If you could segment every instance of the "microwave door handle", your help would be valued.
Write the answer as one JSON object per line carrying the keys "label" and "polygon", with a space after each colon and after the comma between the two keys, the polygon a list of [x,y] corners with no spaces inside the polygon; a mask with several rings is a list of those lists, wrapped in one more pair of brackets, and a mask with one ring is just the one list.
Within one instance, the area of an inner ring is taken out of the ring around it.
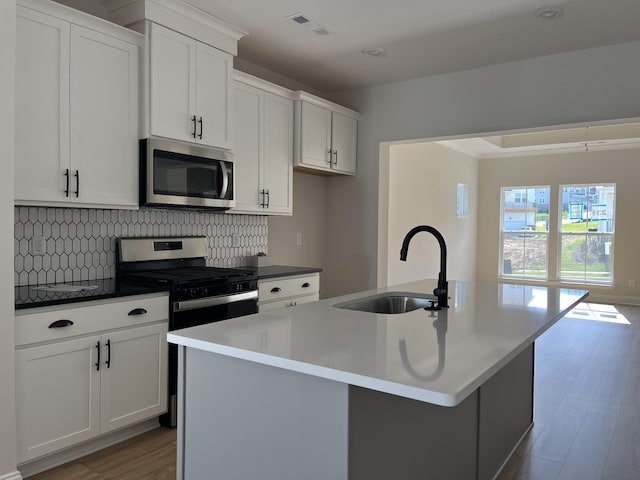
{"label": "microwave door handle", "polygon": [[220,169],[222,177],[222,187],[220,193],[220,197],[221,199],[225,199],[227,195],[229,179],[227,170],[225,167],[225,162],[221,160],[219,161],[220,165]]}

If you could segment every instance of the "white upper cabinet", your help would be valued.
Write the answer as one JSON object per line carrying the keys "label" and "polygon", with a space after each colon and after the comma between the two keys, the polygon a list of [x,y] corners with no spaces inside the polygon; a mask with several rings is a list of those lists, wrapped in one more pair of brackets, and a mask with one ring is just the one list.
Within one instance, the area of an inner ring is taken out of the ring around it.
{"label": "white upper cabinet", "polygon": [[303,170],[310,170],[325,174],[340,174],[355,175],[356,168],[357,122],[359,117],[358,113],[309,94],[299,91],[295,104],[295,142],[294,165]]}
{"label": "white upper cabinet", "polygon": [[94,206],[120,208],[138,208],[138,52],[143,40],[140,35],[53,3],[20,0],[17,9],[15,204],[61,206]]}
{"label": "white upper cabinet", "polygon": [[236,72],[234,107],[235,105],[234,119],[236,194],[236,206],[227,213],[246,213],[292,215],[293,141],[293,102],[288,91],[269,83],[248,75]]}
{"label": "white upper cabinet", "polygon": [[230,149],[232,144],[230,123],[231,119],[233,59],[232,55],[177,32],[154,23],[150,23],[150,42],[149,87],[150,95],[149,134],[226,149]]}

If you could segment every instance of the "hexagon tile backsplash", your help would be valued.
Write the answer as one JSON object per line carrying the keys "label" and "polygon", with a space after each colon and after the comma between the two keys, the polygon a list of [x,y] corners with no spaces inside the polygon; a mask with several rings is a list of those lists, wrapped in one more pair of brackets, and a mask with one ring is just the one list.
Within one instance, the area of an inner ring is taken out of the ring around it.
{"label": "hexagon tile backsplash", "polygon": [[[267,217],[248,215],[232,215],[199,211],[172,210],[142,207],[139,211],[32,207],[15,207],[14,242],[15,286],[111,278],[115,276],[115,238],[137,236],[184,236],[203,235],[208,237],[209,247],[208,265],[222,267],[240,267],[245,265],[245,257],[262,251],[267,253],[268,237]],[[238,235],[241,246],[233,247],[232,235]],[[44,240],[43,249],[38,250],[38,239]]]}

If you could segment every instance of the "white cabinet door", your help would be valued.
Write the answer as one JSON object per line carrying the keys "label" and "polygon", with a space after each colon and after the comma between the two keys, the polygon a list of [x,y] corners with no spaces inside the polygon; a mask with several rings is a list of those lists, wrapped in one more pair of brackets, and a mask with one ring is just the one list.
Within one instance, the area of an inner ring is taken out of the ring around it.
{"label": "white cabinet door", "polygon": [[167,324],[165,323],[118,331],[103,336],[102,345],[101,387],[102,393],[101,416],[101,432],[105,433],[164,412],[167,407],[167,344],[166,340]]}
{"label": "white cabinet door", "polygon": [[232,86],[233,56],[201,42],[196,42],[196,99],[197,131],[196,142],[221,148],[230,149],[232,144],[231,131],[232,101],[233,95]]}
{"label": "white cabinet door", "polygon": [[83,203],[137,207],[138,201],[138,46],[86,28],[72,25],[71,34],[71,166],[73,171],[71,201]]}
{"label": "white cabinet door", "polygon": [[300,163],[306,166],[311,166],[319,169],[330,170],[331,152],[331,111],[322,107],[303,101],[301,104],[301,142]]}
{"label": "white cabinet door", "polygon": [[151,135],[204,144],[226,149],[231,149],[231,130],[230,125],[232,98],[232,55],[156,24],[152,22],[150,30],[150,131]]}
{"label": "white cabinet door", "polygon": [[235,159],[236,195],[236,207],[231,211],[265,213],[262,204],[264,200],[260,190],[261,186],[260,166],[262,159],[262,127],[263,95],[259,89],[235,81],[234,88],[235,93],[234,104],[234,136],[236,140],[234,150]]}
{"label": "white cabinet door", "polygon": [[293,104],[291,100],[267,93],[264,95],[264,145],[262,185],[267,192],[267,213],[292,214],[293,204],[293,110]]}
{"label": "white cabinet door", "polygon": [[196,82],[196,41],[190,38],[156,24],[152,22],[150,32],[150,133],[154,135],[192,142],[195,141],[196,125],[194,121],[196,114],[195,96]]}
{"label": "white cabinet door", "polygon": [[343,115],[337,112],[332,112],[332,138],[333,160],[332,169],[341,172],[355,174],[356,170],[356,153],[357,131],[357,120],[353,118]]}
{"label": "white cabinet door", "polygon": [[65,172],[69,167],[69,55],[70,27],[69,23],[17,5],[16,42],[16,58],[15,193],[16,201],[65,201]]}
{"label": "white cabinet door", "polygon": [[236,81],[234,85],[234,119],[236,194],[236,206],[228,213],[288,214],[292,214],[293,116],[293,101],[249,85]]}
{"label": "white cabinet door", "polygon": [[100,372],[97,367],[100,336],[92,336],[43,346],[31,347],[16,351],[16,386],[18,463],[64,448],[96,436],[100,430]]}

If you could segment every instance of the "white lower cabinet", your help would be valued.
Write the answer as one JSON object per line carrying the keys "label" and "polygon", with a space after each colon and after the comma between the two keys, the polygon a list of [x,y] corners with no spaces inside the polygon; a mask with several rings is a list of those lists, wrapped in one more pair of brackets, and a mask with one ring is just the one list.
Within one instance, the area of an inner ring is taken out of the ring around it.
{"label": "white lower cabinet", "polygon": [[[108,301],[82,302],[71,308],[48,310],[44,307],[33,313],[29,310],[19,311],[16,316],[16,372],[17,434],[18,463],[22,463],[79,443],[114,430],[165,413],[167,406],[167,358],[168,296],[129,298],[125,301]],[[61,322],[66,326],[50,327],[55,322]]]}
{"label": "white lower cabinet", "polygon": [[260,313],[298,305],[319,300],[319,273],[312,273],[314,274],[280,277],[264,280],[259,280],[258,284],[259,296],[259,300],[258,304]]}

